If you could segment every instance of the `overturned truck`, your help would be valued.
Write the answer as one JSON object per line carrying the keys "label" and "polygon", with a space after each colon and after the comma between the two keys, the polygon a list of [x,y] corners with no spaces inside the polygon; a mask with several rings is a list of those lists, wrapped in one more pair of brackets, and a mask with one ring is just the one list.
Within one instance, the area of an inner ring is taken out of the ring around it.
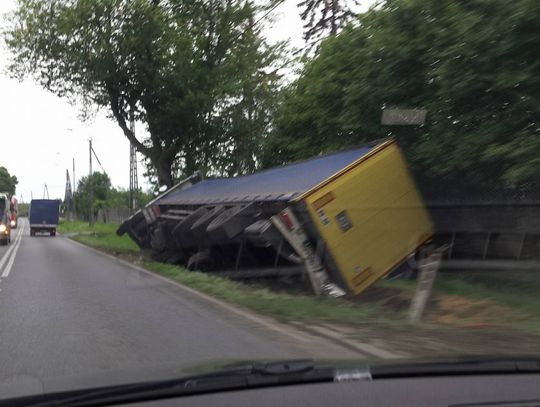
{"label": "overturned truck", "polygon": [[215,271],[230,277],[275,276],[300,273],[308,278],[315,293],[341,294],[345,292],[358,293],[402,264],[433,236],[433,225],[396,142],[391,139],[239,177],[203,179],[196,174],[181,182],[158,197],[123,223],[118,230],[119,235],[126,233],[143,249],[150,250],[159,261],[183,264],[190,270]]}

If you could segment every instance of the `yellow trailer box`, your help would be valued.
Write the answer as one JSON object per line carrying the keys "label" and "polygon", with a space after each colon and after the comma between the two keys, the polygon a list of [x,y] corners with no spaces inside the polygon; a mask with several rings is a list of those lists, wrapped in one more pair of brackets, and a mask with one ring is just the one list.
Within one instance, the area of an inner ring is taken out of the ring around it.
{"label": "yellow trailer box", "polygon": [[306,207],[310,218],[331,259],[334,273],[338,273],[342,281],[353,293],[357,294],[404,262],[412,254],[432,237],[434,228],[428,212],[416,187],[405,160],[397,144],[393,139],[382,143],[360,158],[297,198],[296,203]]}

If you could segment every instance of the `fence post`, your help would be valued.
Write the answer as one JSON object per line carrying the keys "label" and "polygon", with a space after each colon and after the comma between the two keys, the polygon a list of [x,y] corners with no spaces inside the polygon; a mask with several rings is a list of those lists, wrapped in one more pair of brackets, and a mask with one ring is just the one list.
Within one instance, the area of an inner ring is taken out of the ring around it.
{"label": "fence post", "polygon": [[419,262],[419,270],[417,287],[409,309],[409,321],[412,323],[416,323],[420,321],[432,292],[433,287],[443,254],[448,249],[448,245],[444,245],[426,254]]}

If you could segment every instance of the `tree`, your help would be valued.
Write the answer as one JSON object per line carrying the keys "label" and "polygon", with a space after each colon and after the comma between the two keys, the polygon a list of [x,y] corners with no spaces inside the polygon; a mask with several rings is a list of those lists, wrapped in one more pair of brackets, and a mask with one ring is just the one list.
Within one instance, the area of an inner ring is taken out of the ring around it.
{"label": "tree", "polygon": [[304,23],[304,41],[313,43],[320,40],[325,34],[336,35],[339,29],[353,18],[354,14],[351,9],[351,5],[357,5],[360,3],[355,0],[303,0],[298,3],[298,7],[302,9],[300,16]]}
{"label": "tree", "polygon": [[[99,210],[105,207],[110,195],[111,187],[111,182],[107,174],[96,172],[89,176],[84,176],[79,180],[75,197],[76,209],[79,216],[85,219],[89,219],[90,210],[93,210],[94,218],[95,219]],[[92,207],[90,202],[91,194],[93,198]]]}
{"label": "tree", "polygon": [[[130,191],[122,188],[116,188],[112,187],[108,193],[107,199],[105,207],[107,208],[120,209],[129,209]],[[144,207],[153,197],[151,194],[138,190],[138,201],[140,207]]]}
{"label": "tree", "polygon": [[[388,0],[381,5],[359,16],[359,23],[322,42],[320,53],[306,63],[299,78],[284,91],[283,100],[276,115],[273,134],[265,141],[264,165],[269,166],[388,136],[397,137],[417,175],[438,185],[442,179],[463,189],[468,184],[494,190],[509,188],[531,188],[540,186],[540,140],[537,135],[540,128],[540,63],[533,50],[540,48],[540,9],[535,1],[519,0],[510,3],[503,0],[442,1],[438,0]],[[428,111],[428,120],[424,126],[391,128],[380,125],[381,109],[385,107],[425,107]]]}
{"label": "tree", "polygon": [[1,166],[0,169],[0,192],[6,192],[10,195],[15,195],[16,187],[18,183],[17,177],[11,175],[5,167]]}
{"label": "tree", "polygon": [[[86,112],[92,108],[106,108],[129,140],[147,159],[160,185],[171,186],[175,179],[203,167],[214,167],[216,158],[230,157],[236,148],[224,148],[224,136],[227,146],[238,141],[221,134],[223,122],[234,128],[238,119],[234,107],[241,103],[246,80],[264,76],[260,73],[279,57],[278,47],[269,47],[253,26],[257,9],[251,1],[239,0],[160,0],[55,0],[18,0],[18,6],[11,19],[12,23],[4,40],[14,56],[9,70],[17,77],[32,76],[46,89],[75,103],[82,102]],[[146,139],[136,138],[128,125],[131,117],[146,124],[149,135]],[[246,46],[262,56],[245,60],[238,51]],[[274,78],[266,78],[262,82],[273,87]],[[241,164],[239,169],[250,168],[252,164]],[[249,161],[252,154],[246,153],[242,156]],[[249,137],[256,138],[262,135],[254,132]],[[244,67],[247,61],[256,65]]]}

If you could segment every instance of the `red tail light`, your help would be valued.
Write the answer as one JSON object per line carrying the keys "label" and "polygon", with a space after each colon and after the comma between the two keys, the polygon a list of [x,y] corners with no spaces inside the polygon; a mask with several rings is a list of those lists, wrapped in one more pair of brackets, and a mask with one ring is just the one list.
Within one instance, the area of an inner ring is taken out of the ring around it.
{"label": "red tail light", "polygon": [[288,213],[284,212],[281,212],[280,215],[282,221],[289,230],[293,230],[294,225],[292,220]]}

